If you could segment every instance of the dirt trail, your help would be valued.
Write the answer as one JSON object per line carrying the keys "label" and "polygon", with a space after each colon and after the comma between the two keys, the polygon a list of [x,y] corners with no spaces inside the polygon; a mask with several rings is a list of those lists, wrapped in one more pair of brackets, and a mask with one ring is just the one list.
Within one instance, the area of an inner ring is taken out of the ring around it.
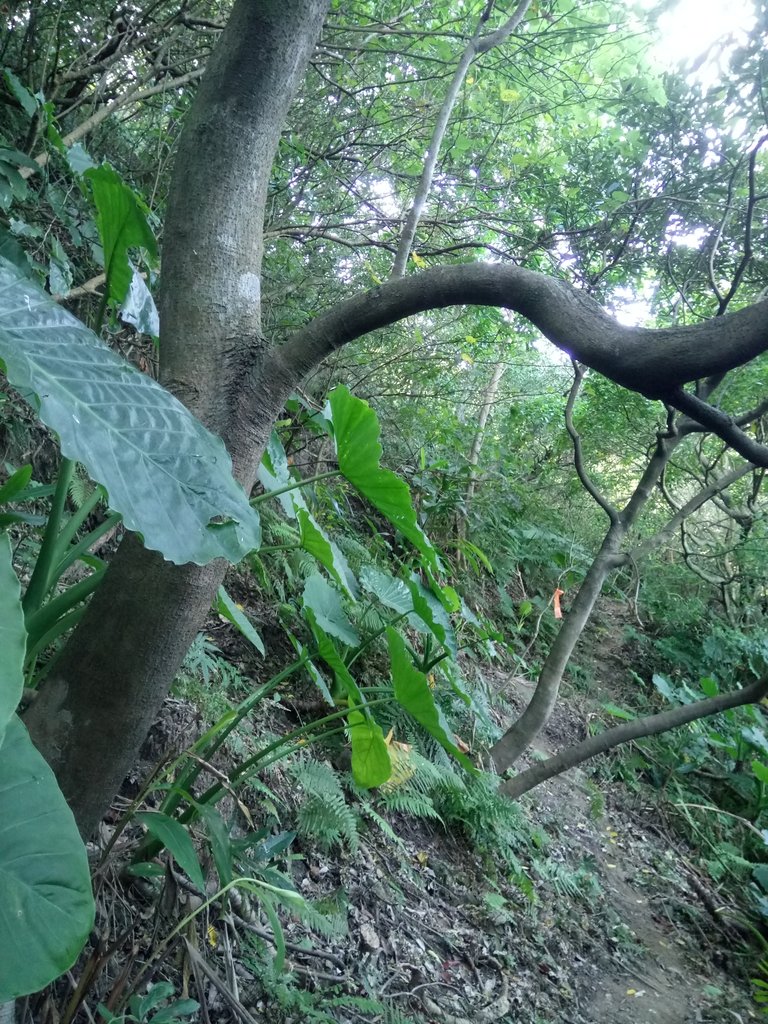
{"label": "dirt trail", "polygon": [[[568,848],[579,843],[589,856],[600,879],[604,897],[603,918],[615,921],[605,935],[605,949],[595,972],[583,972],[573,979],[578,1010],[562,1018],[563,1024],[740,1024],[758,1019],[745,979],[740,978],[742,960],[732,960],[734,938],[708,915],[678,848],[683,845],[658,825],[658,809],[631,796],[617,783],[608,810],[598,816],[594,808],[602,799],[583,771],[577,769],[540,787],[526,799],[532,815],[547,826],[557,823],[566,857]],[[583,720],[563,701],[559,710],[532,750],[532,759],[548,756],[583,735]],[[518,698],[523,702],[533,689],[518,680]]]}

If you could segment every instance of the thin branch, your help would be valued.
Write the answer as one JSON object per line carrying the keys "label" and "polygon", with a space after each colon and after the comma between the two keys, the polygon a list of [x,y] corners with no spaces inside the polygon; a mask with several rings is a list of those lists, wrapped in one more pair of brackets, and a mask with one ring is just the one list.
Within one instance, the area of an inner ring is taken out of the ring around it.
{"label": "thin branch", "polygon": [[736,707],[757,703],[768,694],[768,676],[739,690],[670,709],[661,713],[627,722],[585,740],[522,772],[501,786],[501,792],[514,800],[541,783],[562,773],[597,755],[629,741],[645,738]]}
{"label": "thin branch", "polygon": [[576,429],[573,420],[573,411],[576,399],[581,387],[585,371],[576,360],[572,360],[574,371],[574,379],[565,408],[565,422],[567,431],[572,440],[574,455],[574,467],[581,483],[584,488],[598,505],[602,508],[612,523],[617,523],[619,519],[619,512],[598,489],[589,475],[584,464],[580,435]]}
{"label": "thin branch", "polygon": [[[202,76],[204,69],[199,68],[173,79],[164,79],[158,84],[145,88],[135,88],[124,93],[109,104],[99,109],[75,128],[62,139],[64,146],[69,147],[84,137],[115,112],[128,104],[137,103],[157,94],[177,89]],[[50,152],[42,152],[33,159],[40,169],[46,166],[50,158]],[[24,178],[29,178],[38,171],[33,167],[20,167],[17,172]]]}
{"label": "thin branch", "polygon": [[644,557],[659,547],[670,538],[687,518],[718,494],[724,491],[735,482],[752,472],[755,467],[748,463],[732,470],[702,489],[681,507],[677,511],[658,532],[632,550],[630,557],[636,560]]}
{"label": "thin branch", "polygon": [[422,213],[432,185],[435,168],[452,112],[469,68],[476,57],[499,45],[513,33],[522,21],[532,0],[520,0],[514,13],[499,29],[484,36],[480,34],[494,5],[492,0],[485,7],[471,39],[463,51],[445,96],[434,127],[418,187],[403,227],[391,276],[397,279],[404,274]]}

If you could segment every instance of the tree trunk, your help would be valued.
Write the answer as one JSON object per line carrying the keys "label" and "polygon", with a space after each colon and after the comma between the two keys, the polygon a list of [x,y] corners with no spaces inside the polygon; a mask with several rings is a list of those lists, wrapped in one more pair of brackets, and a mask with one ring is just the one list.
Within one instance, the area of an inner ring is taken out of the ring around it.
{"label": "tree trunk", "polygon": [[[212,57],[182,135],[165,226],[161,302],[161,379],[228,445],[238,477],[249,492],[271,426],[297,378],[285,364],[267,354],[261,334],[260,287],[264,209],[270,172],[284,120],[319,35],[328,0],[238,0]],[[225,564],[173,566],[129,536],[124,540],[88,610],[25,720],[34,740],[53,767],[84,837],[91,834],[132,764],[196,632],[200,629],[225,569]]]}
{"label": "tree trunk", "polygon": [[504,372],[504,363],[500,358],[494,367],[492,375],[483,395],[483,402],[479,413],[477,426],[468,457],[469,477],[462,507],[458,510],[457,521],[457,539],[460,545],[457,558],[459,566],[466,567],[466,560],[461,547],[461,542],[467,539],[467,523],[470,507],[474,498],[477,484],[477,468],[490,412],[498,391],[499,385]]}
{"label": "tree trunk", "polygon": [[622,563],[619,550],[626,531],[624,523],[616,522],[611,525],[548,654],[541,671],[534,694],[524,712],[508,731],[496,742],[491,751],[497,770],[501,773],[513,764],[546,724],[555,706],[563,673],[601,592],[605,580],[612,570]]}

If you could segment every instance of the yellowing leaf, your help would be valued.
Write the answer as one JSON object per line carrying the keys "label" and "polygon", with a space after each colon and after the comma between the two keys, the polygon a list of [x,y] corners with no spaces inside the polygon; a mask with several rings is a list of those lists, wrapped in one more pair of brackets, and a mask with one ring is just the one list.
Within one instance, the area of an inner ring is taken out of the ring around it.
{"label": "yellowing leaf", "polygon": [[416,859],[421,866],[425,866],[428,862],[429,858],[428,854],[424,851],[419,851],[416,855]]}
{"label": "yellowing leaf", "polygon": [[207,929],[206,936],[208,943],[211,948],[215,948],[217,944],[217,940],[218,938],[216,930],[213,925],[209,925]]}
{"label": "yellowing leaf", "polygon": [[411,254],[411,258],[413,262],[418,268],[422,268],[426,267],[426,262],[419,254],[415,252]]}
{"label": "yellowing leaf", "polygon": [[504,102],[513,102],[519,99],[521,94],[516,90],[501,86],[500,89],[500,99]]}

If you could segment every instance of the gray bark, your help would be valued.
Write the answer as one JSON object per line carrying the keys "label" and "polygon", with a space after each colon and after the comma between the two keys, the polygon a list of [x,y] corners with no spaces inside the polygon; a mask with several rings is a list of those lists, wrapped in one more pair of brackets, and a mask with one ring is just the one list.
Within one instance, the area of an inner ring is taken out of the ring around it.
{"label": "gray bark", "polygon": [[[249,491],[271,426],[296,379],[281,361],[265,361],[261,335],[259,294],[264,206],[267,186],[284,119],[317,40],[327,6],[326,0],[306,0],[296,3],[238,0],[208,67],[183,134],[165,227],[161,305],[161,379],[212,429],[220,434],[232,453],[236,475]],[[125,538],[87,612],[25,720],[35,742],[51,764],[84,836],[91,834],[131,766],[224,574],[224,564],[174,566],[142,547],[135,537]]]}
{"label": "gray bark", "polygon": [[524,771],[501,785],[501,792],[513,799],[518,798],[538,785],[595,756],[632,740],[644,738],[664,732],[732,708],[759,702],[768,692],[768,676],[751,684],[740,690],[670,709],[660,713],[628,722],[591,737]]}
{"label": "gray bark", "polygon": [[530,5],[531,0],[520,0],[514,14],[497,30],[484,36],[480,34],[493,8],[492,2],[487,5],[472,37],[462,54],[440,109],[426,156],[418,188],[404,224],[391,274],[391,278],[398,278],[404,274],[424,207],[432,186],[436,164],[454,106],[470,66],[479,54],[484,53],[501,44],[519,27]]}
{"label": "gray bark", "polygon": [[491,752],[498,772],[503,772],[514,763],[546,724],[555,706],[563,674],[578,641],[590,616],[607,577],[622,561],[618,551],[626,531],[623,524],[617,523],[611,526],[552,645],[542,668],[531,700],[521,716],[494,745]]}

